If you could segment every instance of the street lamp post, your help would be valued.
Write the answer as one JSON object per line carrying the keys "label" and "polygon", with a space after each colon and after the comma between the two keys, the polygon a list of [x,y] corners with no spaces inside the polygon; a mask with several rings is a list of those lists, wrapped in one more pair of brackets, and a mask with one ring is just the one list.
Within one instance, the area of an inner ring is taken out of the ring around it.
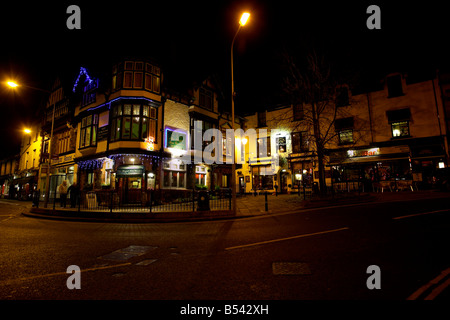
{"label": "street lamp post", "polygon": [[[234,98],[235,94],[234,89],[234,80],[233,53],[234,43],[237,36],[242,26],[246,24],[251,13],[243,13],[239,22],[239,26],[233,38],[231,45],[231,104],[232,110],[231,108],[232,118],[232,128],[234,133],[235,127],[235,121],[234,102]],[[235,152],[235,141],[233,141],[233,147],[232,170],[231,178],[232,196],[232,211],[236,214],[236,179],[235,174],[236,168],[235,159],[236,161]]]}
{"label": "street lamp post", "polygon": [[[48,151],[48,162],[47,166],[46,183],[46,193],[44,201],[44,208],[47,208],[49,195],[50,195],[50,188],[49,183],[50,183],[51,161],[51,143],[53,139],[54,120],[55,112],[56,101],[54,101],[53,104],[53,108],[50,137]],[[26,87],[32,89],[42,91],[51,94],[51,91],[25,85],[20,85]],[[16,82],[12,81],[8,81],[6,84],[12,88],[16,88],[19,86]]]}

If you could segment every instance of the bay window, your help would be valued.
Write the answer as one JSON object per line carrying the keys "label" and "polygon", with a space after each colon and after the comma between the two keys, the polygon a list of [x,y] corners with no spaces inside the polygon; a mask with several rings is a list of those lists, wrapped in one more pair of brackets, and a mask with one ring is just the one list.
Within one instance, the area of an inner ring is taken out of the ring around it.
{"label": "bay window", "polygon": [[150,137],[156,138],[157,112],[156,108],[143,103],[126,103],[124,104],[117,104],[112,106],[111,132],[110,139],[111,141],[126,140],[137,140],[139,141],[144,140]]}

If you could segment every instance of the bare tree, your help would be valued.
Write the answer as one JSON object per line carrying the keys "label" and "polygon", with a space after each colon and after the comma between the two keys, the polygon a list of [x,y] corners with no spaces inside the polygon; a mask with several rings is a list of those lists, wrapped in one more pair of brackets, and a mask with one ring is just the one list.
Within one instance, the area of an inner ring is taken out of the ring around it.
{"label": "bare tree", "polygon": [[[300,66],[292,55],[285,53],[284,57],[286,70],[285,71],[283,81],[283,90],[288,96],[293,106],[300,105],[303,109],[302,121],[293,121],[291,125],[291,130],[307,132],[308,138],[308,145],[313,156],[317,157],[318,165],[318,174],[320,193],[326,193],[325,167],[327,151],[327,147],[331,145],[338,145],[338,130],[335,129],[336,119],[351,117],[348,109],[340,107],[350,104],[348,96],[342,93],[348,93],[348,87],[343,86],[348,80],[341,77],[337,77],[330,65],[323,56],[319,56],[315,51],[307,55],[306,64]],[[353,136],[353,144],[357,143],[358,138],[364,136],[361,134]],[[358,128],[354,127],[354,131],[364,130],[363,126]],[[360,126],[363,122],[358,122]]]}

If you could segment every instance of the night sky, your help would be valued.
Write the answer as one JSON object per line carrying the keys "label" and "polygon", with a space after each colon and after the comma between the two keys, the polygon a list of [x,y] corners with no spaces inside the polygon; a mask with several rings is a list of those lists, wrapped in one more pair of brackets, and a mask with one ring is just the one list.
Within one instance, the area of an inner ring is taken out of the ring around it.
{"label": "night sky", "polygon": [[[30,86],[49,89],[58,74],[74,78],[81,65],[94,72],[109,68],[114,60],[123,56],[150,56],[159,61],[166,72],[167,84],[174,86],[203,78],[210,74],[216,74],[224,92],[226,105],[230,95],[230,46],[241,14],[245,9],[252,14],[248,25],[241,30],[235,44],[235,70],[236,112],[254,111],[275,104],[279,101],[283,73],[281,53],[287,51],[298,55],[299,60],[313,48],[327,57],[339,68],[357,71],[363,78],[376,79],[389,72],[402,71],[413,73],[448,68],[450,60],[448,38],[450,27],[446,19],[447,11],[442,1],[410,2],[394,1],[254,1],[103,1],[99,3],[92,1],[58,2],[51,5],[43,2],[23,3],[17,1],[0,7],[1,44],[0,57],[0,126],[2,136],[0,158],[18,151],[13,147],[20,145],[21,128],[38,116],[37,108],[45,102],[46,93],[23,88],[14,93],[2,83],[11,78]],[[68,30],[66,8],[72,4],[78,4],[81,10],[81,30]],[[367,30],[367,6],[375,4],[381,8],[381,30]]]}

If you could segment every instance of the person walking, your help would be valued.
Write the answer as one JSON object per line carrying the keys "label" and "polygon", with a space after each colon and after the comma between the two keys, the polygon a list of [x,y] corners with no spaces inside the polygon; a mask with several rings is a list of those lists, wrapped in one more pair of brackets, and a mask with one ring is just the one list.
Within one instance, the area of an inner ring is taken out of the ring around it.
{"label": "person walking", "polygon": [[66,207],[67,193],[68,192],[67,181],[65,180],[64,179],[59,187],[60,199],[61,207],[65,208]]}
{"label": "person walking", "polygon": [[77,203],[80,191],[80,190],[76,182],[75,182],[68,188],[68,192],[70,196],[71,208],[75,208]]}

